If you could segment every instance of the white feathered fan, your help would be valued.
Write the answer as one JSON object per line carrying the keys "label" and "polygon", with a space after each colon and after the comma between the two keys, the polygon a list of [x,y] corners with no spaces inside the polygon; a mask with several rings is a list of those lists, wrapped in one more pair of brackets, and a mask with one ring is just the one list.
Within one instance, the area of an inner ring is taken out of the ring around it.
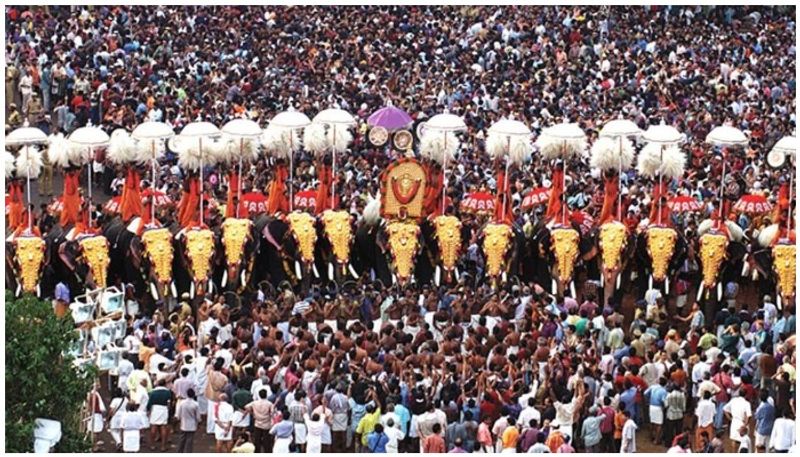
{"label": "white feathered fan", "polygon": [[202,152],[200,148],[200,141],[198,138],[184,139],[177,137],[172,138],[172,145],[178,154],[178,163],[181,168],[192,170],[199,170],[201,165],[212,165],[216,163],[220,155],[218,151],[219,146],[215,146],[215,141],[208,139],[202,143]]}
{"label": "white feathered fan", "polygon": [[21,149],[19,155],[16,160],[16,166],[17,176],[24,178],[37,179],[40,175],[43,164],[42,153],[37,148],[28,146]]}
{"label": "white feathered fan", "polygon": [[353,139],[353,136],[346,125],[334,124],[327,129],[327,136],[328,144],[334,153],[343,153],[347,151]]}
{"label": "white feathered fan", "polygon": [[445,139],[445,133],[441,131],[426,129],[423,134],[420,140],[420,155],[441,164],[445,162],[453,162],[460,147],[460,141],[456,135],[450,135]]}
{"label": "white feathered fan", "polygon": [[590,167],[605,170],[615,170],[620,171],[628,169],[632,165],[635,154],[632,142],[627,138],[623,137],[619,138],[600,137],[595,142],[591,149]]}
{"label": "white feathered fan", "polygon": [[119,165],[123,165],[138,160],[138,146],[136,140],[130,136],[126,130],[122,129],[116,129],[111,133],[109,144],[107,151],[107,157],[110,162]]}
{"label": "white feathered fan", "polygon": [[72,155],[71,154],[72,147],[67,138],[61,133],[56,134],[51,134],[48,138],[48,160],[54,165],[61,168],[68,168],[70,165]]}
{"label": "white feathered fan", "polygon": [[686,160],[685,154],[675,145],[669,146],[664,149],[662,157],[661,145],[656,143],[649,143],[641,151],[638,158],[637,169],[640,174],[650,177],[656,177],[660,175],[671,179],[681,177],[684,172]]}
{"label": "white feathered fan", "polygon": [[275,158],[288,158],[293,149],[300,147],[301,145],[299,136],[295,130],[291,130],[287,132],[287,130],[275,127],[267,127],[262,135],[262,144],[266,152]]}
{"label": "white feathered fan", "polygon": [[325,126],[319,123],[312,123],[304,129],[303,138],[303,144],[305,149],[316,156],[324,155],[328,148],[328,140],[326,136],[326,131]]}
{"label": "white feathered fan", "polygon": [[4,157],[4,162],[5,174],[7,180],[13,177],[15,169],[15,159],[14,155],[7,150],[5,150]]}
{"label": "white feathered fan", "polygon": [[364,221],[367,225],[373,225],[380,220],[381,202],[381,196],[379,192],[375,199],[368,195],[368,200],[363,211],[363,215]]}
{"label": "white feathered fan", "polygon": [[533,148],[530,136],[513,136],[509,142],[508,135],[489,133],[487,137],[486,146],[486,150],[489,156],[493,158],[499,158],[504,156],[508,153],[512,164],[519,165],[524,164],[532,154]]}

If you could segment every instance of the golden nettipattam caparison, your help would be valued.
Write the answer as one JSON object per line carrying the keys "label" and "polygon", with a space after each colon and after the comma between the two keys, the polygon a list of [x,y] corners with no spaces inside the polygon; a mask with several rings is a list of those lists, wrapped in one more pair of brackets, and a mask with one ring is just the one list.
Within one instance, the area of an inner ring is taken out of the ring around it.
{"label": "golden nettipattam caparison", "polygon": [[576,230],[569,228],[558,228],[551,231],[551,236],[553,240],[552,246],[554,251],[559,279],[564,285],[573,279],[574,266],[579,253],[579,248],[578,244],[580,236]]}
{"label": "golden nettipattam caparison", "polygon": [[322,213],[321,219],[323,227],[323,231],[332,248],[333,253],[338,263],[344,265],[349,261],[350,251],[350,245],[352,238],[351,215],[345,211],[339,211],[327,210]]}
{"label": "golden nettipattam caparison", "polygon": [[486,264],[487,274],[492,277],[498,277],[503,271],[503,267],[506,253],[510,247],[513,232],[509,226],[504,224],[487,224],[483,231],[484,236],[483,245],[483,251],[486,258]]}
{"label": "golden nettipattam caparison", "polygon": [[172,278],[172,264],[174,255],[172,241],[172,235],[168,229],[164,228],[145,230],[142,236],[142,240],[144,252],[148,259],[154,272],[156,279],[162,283],[169,283]]}
{"label": "golden nettipattam caparison", "polygon": [[790,299],[794,296],[796,287],[796,271],[797,267],[796,260],[796,245],[779,243],[772,247],[773,259],[773,267],[777,275],[779,292],[783,298]]}
{"label": "golden nettipattam caparison", "polygon": [[186,242],[187,256],[190,260],[193,279],[198,282],[207,281],[211,267],[211,260],[214,254],[214,236],[212,231],[207,229],[201,229],[199,230],[189,230],[186,234]]}
{"label": "golden nettipattam caparison", "polygon": [[92,236],[79,241],[83,256],[92,274],[96,286],[101,288],[106,286],[108,267],[110,263],[109,252],[109,244],[107,240],[104,236]]}
{"label": "golden nettipattam caparison", "polygon": [[435,218],[434,223],[435,233],[443,267],[449,271],[454,269],[458,260],[461,243],[461,223],[459,219],[454,216],[449,216],[443,215]]}
{"label": "golden nettipattam caparison", "polygon": [[652,275],[655,280],[660,282],[666,279],[669,263],[673,256],[677,237],[677,233],[674,229],[662,227],[650,227],[647,231],[647,250],[652,262]]}
{"label": "golden nettipattam caparison", "polygon": [[315,226],[315,219],[307,213],[303,212],[291,212],[287,217],[289,228],[294,238],[298,245],[298,249],[301,257],[304,262],[313,262],[314,258],[314,249],[317,239],[317,234]]}
{"label": "golden nettipattam caparison", "polygon": [[389,248],[393,258],[393,265],[397,276],[400,281],[404,281],[412,276],[414,266],[414,258],[417,252],[419,246],[418,237],[420,230],[418,225],[412,222],[395,221],[388,224],[386,228]]}
{"label": "golden nettipattam caparison", "polygon": [[627,229],[623,223],[616,221],[612,221],[601,225],[599,232],[599,244],[604,271],[613,271],[620,268],[622,260],[622,254],[627,242]]}
{"label": "golden nettipattam caparison", "polygon": [[40,274],[44,259],[46,243],[41,237],[30,236],[32,237],[18,237],[14,240],[15,246],[15,260],[19,267],[19,272],[23,291],[31,293],[34,293],[39,282]]}
{"label": "golden nettipattam caparison", "polygon": [[704,287],[708,290],[714,287],[717,282],[720,268],[725,256],[728,243],[728,237],[722,234],[716,233],[706,233],[700,237],[699,241],[700,245],[699,253],[702,266],[702,278]]}
{"label": "golden nettipattam caparison", "polygon": [[229,265],[238,265],[241,261],[244,255],[244,248],[250,233],[252,221],[247,219],[226,218],[222,225],[222,241],[225,251],[225,256]]}

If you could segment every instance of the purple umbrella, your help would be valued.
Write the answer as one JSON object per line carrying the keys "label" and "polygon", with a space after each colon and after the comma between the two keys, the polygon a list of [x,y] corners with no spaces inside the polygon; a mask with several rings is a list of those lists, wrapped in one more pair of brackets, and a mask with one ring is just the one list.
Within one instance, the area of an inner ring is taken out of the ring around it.
{"label": "purple umbrella", "polygon": [[406,127],[413,122],[413,119],[403,110],[394,106],[386,106],[373,113],[368,119],[368,124],[373,127],[379,126],[391,131],[400,129]]}

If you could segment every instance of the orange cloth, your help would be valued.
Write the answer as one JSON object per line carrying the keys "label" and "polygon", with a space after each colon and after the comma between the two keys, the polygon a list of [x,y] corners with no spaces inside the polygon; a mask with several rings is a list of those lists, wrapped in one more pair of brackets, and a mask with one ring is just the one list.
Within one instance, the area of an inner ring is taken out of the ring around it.
{"label": "orange cloth", "polygon": [[615,176],[604,178],[604,199],[600,217],[597,223],[598,226],[604,223],[615,219],[615,208],[619,192],[618,180]]}
{"label": "orange cloth", "polygon": [[24,194],[23,185],[21,181],[11,181],[9,192],[9,201],[8,228],[9,230],[13,230],[26,223],[26,212],[24,202]]}
{"label": "orange cloth", "polygon": [[561,216],[561,208],[563,205],[562,199],[564,180],[564,175],[563,168],[557,167],[553,171],[551,182],[549,199],[546,213],[545,220],[549,221]]}
{"label": "orange cloth", "polygon": [[60,219],[60,225],[64,227],[69,225],[78,223],[80,216],[81,199],[79,191],[80,189],[80,184],[79,180],[80,170],[67,171],[64,180],[64,189],[62,199],[63,207]]}
{"label": "orange cloth", "polygon": [[[663,181],[660,186],[657,181],[654,186],[651,204],[651,210],[649,216],[650,224],[659,224],[659,201],[662,196],[665,198],[667,197],[667,182]],[[665,203],[661,205],[661,225],[667,226],[671,226],[669,206]]]}
{"label": "orange cloth", "polygon": [[123,221],[127,222],[136,217],[141,217],[143,210],[142,199],[140,193],[140,183],[141,179],[137,170],[132,167],[128,167],[127,174],[121,200],[120,211]]}
{"label": "orange cloth", "polygon": [[178,212],[179,222],[182,227],[187,228],[192,226],[200,221],[195,220],[198,218],[200,198],[199,185],[199,178],[195,176],[188,176],[184,183],[184,193],[180,203],[179,214]]}
{"label": "orange cloth", "polygon": [[278,212],[288,213],[289,207],[288,196],[285,194],[286,188],[285,182],[288,178],[289,173],[286,163],[279,162],[276,166],[274,178],[270,184],[268,194],[268,211],[270,214],[274,214]]}
{"label": "orange cloth", "polygon": [[442,214],[442,192],[444,184],[442,171],[436,164],[429,162],[424,165],[426,171],[428,183],[423,202],[423,207],[425,214],[434,217]]}
{"label": "orange cloth", "polygon": [[321,159],[317,165],[319,183],[317,190],[315,205],[315,214],[320,214],[331,206],[330,197],[330,192],[329,192],[332,181],[332,177],[331,168],[323,164]]}
{"label": "orange cloth", "polygon": [[235,170],[230,170],[228,177],[229,184],[228,189],[228,193],[226,202],[226,206],[225,217],[236,217],[236,209],[234,203],[234,197],[237,196],[240,185],[240,180],[238,172]]}
{"label": "orange cloth", "polygon": [[[497,178],[496,183],[497,190],[495,206],[495,222],[513,224],[513,218],[511,209],[510,182],[506,183],[506,170],[498,163],[496,171]],[[505,198],[505,215],[503,202]]]}

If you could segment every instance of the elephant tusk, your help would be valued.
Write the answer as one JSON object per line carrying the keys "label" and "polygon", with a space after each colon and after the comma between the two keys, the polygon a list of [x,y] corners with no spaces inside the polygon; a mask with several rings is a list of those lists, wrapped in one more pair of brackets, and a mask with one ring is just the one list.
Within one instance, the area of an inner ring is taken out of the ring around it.
{"label": "elephant tusk", "polygon": [[21,295],[21,291],[22,287],[21,284],[18,284],[15,292],[15,296],[18,297]]}
{"label": "elephant tusk", "polygon": [[297,276],[298,280],[302,280],[302,274],[299,262],[297,261],[296,260],[294,265],[295,267],[295,275]]}
{"label": "elephant tusk", "polygon": [[758,271],[759,270],[755,268],[753,269],[752,280],[755,281],[757,280],[759,276]]}
{"label": "elephant tusk", "polygon": [[777,293],[776,296],[776,306],[779,311],[781,311],[783,310],[781,297],[780,293]]}
{"label": "elephant tusk", "polygon": [[574,281],[571,281],[570,284],[570,288],[571,296],[574,298],[578,297],[577,296],[575,289],[575,285]]}
{"label": "elephant tusk", "polygon": [[332,262],[329,262],[328,265],[328,277],[329,279],[333,279],[334,277],[334,267]]}
{"label": "elephant tusk", "polygon": [[397,278],[395,274],[393,272],[392,277],[392,285],[397,284]]}
{"label": "elephant tusk", "polygon": [[190,296],[193,300],[195,297],[195,286],[194,281],[192,281],[190,287]]}
{"label": "elephant tusk", "polygon": [[717,300],[720,301],[722,300],[723,293],[722,282],[719,282],[717,286]]}
{"label": "elephant tusk", "polygon": [[246,270],[244,267],[241,272],[240,281],[241,282],[240,287],[244,287],[246,284]]}
{"label": "elephant tusk", "polygon": [[312,261],[312,270],[315,277],[315,278],[319,279],[320,277],[318,270],[315,264]]}
{"label": "elephant tusk", "polygon": [[652,275],[653,274],[651,274],[648,281],[648,290],[654,289],[653,288],[654,279]]}
{"label": "elephant tusk", "polygon": [[558,294],[557,293],[557,284],[555,279],[552,279],[551,282],[551,293],[554,295]]}
{"label": "elephant tusk", "polygon": [[601,271],[600,280],[600,286],[601,288],[604,287],[605,282],[604,278],[605,276]]}
{"label": "elephant tusk", "polygon": [[669,285],[670,287],[669,278],[665,278],[665,294],[668,295],[669,295],[669,289],[670,291]]}
{"label": "elephant tusk", "polygon": [[744,263],[743,261],[743,267],[741,275],[742,277],[746,277],[749,272],[749,264],[746,260]]}
{"label": "elephant tusk", "polygon": [[173,297],[176,298],[178,297],[177,290],[176,286],[174,281],[171,281],[170,284],[170,290],[172,294]]}
{"label": "elephant tusk", "polygon": [[213,294],[214,289],[214,285],[212,280],[210,278],[207,283],[207,289],[209,294]]}
{"label": "elephant tusk", "polygon": [[354,279],[358,279],[359,276],[357,274],[355,270],[352,265],[348,263],[348,268],[350,272]]}
{"label": "elephant tusk", "polygon": [[459,271],[457,267],[455,267],[454,270],[454,272],[456,280],[458,280],[460,277],[461,276]]}
{"label": "elephant tusk", "polygon": [[227,269],[225,269],[223,273],[221,284],[221,287],[224,288],[226,287],[228,278]]}
{"label": "elephant tusk", "polygon": [[702,295],[704,288],[704,284],[701,280],[699,287],[698,286],[697,299],[698,301],[701,300]]}
{"label": "elephant tusk", "polygon": [[441,270],[439,266],[437,266],[435,270],[434,280],[437,287],[440,286],[441,272]]}
{"label": "elephant tusk", "polygon": [[501,276],[503,283],[506,283],[507,281],[507,273],[505,272],[503,272]]}
{"label": "elephant tusk", "polygon": [[37,283],[36,288],[36,296],[40,298],[41,296],[41,287],[39,283]]}
{"label": "elephant tusk", "polygon": [[152,281],[148,284],[150,284],[150,288],[151,294],[154,300],[158,301],[158,291],[156,286]]}
{"label": "elephant tusk", "polygon": [[620,288],[621,282],[621,274],[618,274],[616,278],[616,288],[615,290]]}

